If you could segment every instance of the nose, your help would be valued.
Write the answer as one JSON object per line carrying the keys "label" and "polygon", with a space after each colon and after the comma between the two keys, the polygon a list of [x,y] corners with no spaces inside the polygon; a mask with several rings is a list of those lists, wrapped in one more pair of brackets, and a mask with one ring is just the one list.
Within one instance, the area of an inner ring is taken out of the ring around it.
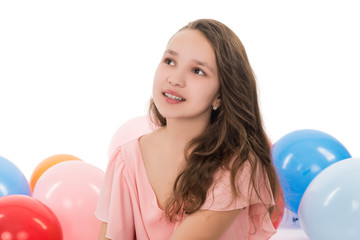
{"label": "nose", "polygon": [[172,85],[172,86],[183,87],[185,86],[185,76],[182,71],[178,70],[174,71],[173,71],[171,75],[168,76],[168,83]]}

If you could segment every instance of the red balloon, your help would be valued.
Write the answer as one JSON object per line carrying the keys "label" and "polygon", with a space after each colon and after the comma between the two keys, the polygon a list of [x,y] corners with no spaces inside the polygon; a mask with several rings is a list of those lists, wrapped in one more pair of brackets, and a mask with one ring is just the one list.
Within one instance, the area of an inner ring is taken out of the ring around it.
{"label": "red balloon", "polygon": [[36,199],[25,195],[8,195],[6,196],[0,197],[0,239],[19,240],[62,240],[63,236],[61,226],[55,214],[45,205]]}

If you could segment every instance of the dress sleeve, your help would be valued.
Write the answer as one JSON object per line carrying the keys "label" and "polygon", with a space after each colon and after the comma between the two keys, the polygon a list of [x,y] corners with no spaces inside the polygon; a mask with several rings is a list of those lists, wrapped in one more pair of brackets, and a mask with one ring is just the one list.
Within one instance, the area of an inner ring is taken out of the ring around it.
{"label": "dress sleeve", "polygon": [[121,148],[118,148],[110,159],[106,170],[102,188],[99,197],[95,214],[98,219],[108,224],[107,226],[106,237],[113,239],[134,239],[135,233],[134,222],[132,210],[132,203],[129,188],[130,183],[129,180],[129,175],[121,154]]}
{"label": "dress sleeve", "polygon": [[257,171],[256,189],[258,189],[260,197],[256,193],[253,185],[250,180],[251,172],[250,164],[246,162],[238,175],[236,182],[236,187],[240,193],[235,199],[232,190],[230,180],[230,172],[224,170],[216,174],[214,179],[214,183],[209,189],[206,200],[201,209],[205,210],[222,211],[228,211],[237,209],[241,209],[239,216],[231,226],[233,229],[228,231],[228,235],[231,231],[235,234],[248,235],[247,239],[255,240],[262,239],[267,239],[276,232],[272,224],[271,219],[267,211],[267,208],[275,204],[272,194],[267,191],[266,185],[269,186],[269,182],[266,176],[259,174],[263,171]]}
{"label": "dress sleeve", "polygon": [[[207,197],[205,202],[201,208],[210,210],[219,211],[227,211],[237,209],[241,209],[252,205],[252,204],[264,202],[267,205],[274,205],[274,200],[271,193],[266,190],[269,185],[268,179],[262,174],[260,174],[261,171],[257,170],[257,178],[256,182],[252,184],[250,179],[251,175],[251,168],[249,163],[245,162],[243,167],[238,174],[235,184],[237,189],[240,194],[235,198],[234,197],[232,191],[230,180],[230,171],[224,170],[220,171],[215,174],[214,181],[207,194]],[[254,186],[256,184],[256,189],[258,189],[260,197],[256,193]]]}

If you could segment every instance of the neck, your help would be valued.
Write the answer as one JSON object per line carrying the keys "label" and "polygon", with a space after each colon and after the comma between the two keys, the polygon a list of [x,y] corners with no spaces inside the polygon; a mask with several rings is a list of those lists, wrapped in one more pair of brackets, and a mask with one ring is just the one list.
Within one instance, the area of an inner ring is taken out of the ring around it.
{"label": "neck", "polygon": [[164,129],[164,133],[165,133],[168,140],[172,142],[173,141],[180,146],[184,148],[192,139],[198,136],[205,130],[207,123],[203,121],[175,119],[167,119],[167,125]]}

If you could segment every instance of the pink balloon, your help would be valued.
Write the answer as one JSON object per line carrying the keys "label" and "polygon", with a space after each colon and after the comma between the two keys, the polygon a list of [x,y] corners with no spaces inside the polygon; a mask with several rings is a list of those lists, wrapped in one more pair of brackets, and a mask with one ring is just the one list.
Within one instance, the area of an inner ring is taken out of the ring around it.
{"label": "pink balloon", "polygon": [[110,158],[118,147],[129,141],[133,140],[141,136],[149,133],[153,131],[158,127],[154,125],[148,117],[149,116],[139,116],[141,117],[136,117],[126,122],[117,129],[111,140],[108,153]]}
{"label": "pink balloon", "polygon": [[100,169],[87,163],[80,161],[66,161],[55,165],[44,172],[37,182],[33,192],[33,197],[39,200],[50,208],[56,215],[63,229],[64,240],[83,239],[91,240],[92,239],[96,240],[98,236],[101,226],[101,221],[96,218],[94,214],[104,176],[104,172]]}

